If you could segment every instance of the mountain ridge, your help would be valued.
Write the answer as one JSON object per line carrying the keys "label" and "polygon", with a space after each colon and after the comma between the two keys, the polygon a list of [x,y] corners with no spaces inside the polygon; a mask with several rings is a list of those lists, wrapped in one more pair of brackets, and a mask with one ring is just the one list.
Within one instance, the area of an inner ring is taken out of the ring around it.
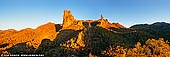
{"label": "mountain ridge", "polygon": [[[139,24],[132,26],[129,28],[127,28],[122,25],[118,23],[111,23],[101,15],[100,19],[98,20],[76,20],[69,10],[64,10],[63,20],[63,24],[57,24],[49,22],[45,24],[39,26],[35,29],[28,28],[18,31],[11,29],[3,31],[0,30],[0,53],[6,54],[21,53],[45,53],[45,56],[54,57],[58,57],[65,56],[63,57],[75,56],[79,56],[77,57],[84,56],[93,56],[110,57],[119,55],[124,57],[127,55],[134,55],[130,53],[124,48],[128,48],[131,52],[138,52],[133,50],[136,48],[140,50],[138,47],[145,44],[150,44],[150,42],[155,41],[165,41],[161,38],[163,38],[166,40],[170,40],[170,33],[169,27],[170,29],[169,23],[161,22],[154,23],[150,25],[146,24]],[[156,40],[150,40],[150,38],[152,38],[156,39],[160,38],[162,39]],[[168,43],[161,42],[161,43],[166,44]],[[155,45],[153,44],[151,43],[151,45]],[[145,47],[141,47],[139,48],[143,48]],[[146,46],[149,47],[149,46],[150,45]],[[154,54],[156,53],[151,53]]]}
{"label": "mountain ridge", "polygon": [[[19,31],[13,30],[15,29],[13,29],[4,30],[8,32],[3,33],[3,31],[1,31],[0,36],[1,36],[0,40],[3,40],[0,45],[2,44],[11,43],[8,41],[15,41],[17,42],[15,42],[10,44],[6,47],[4,48],[0,48],[0,50],[5,50],[19,43],[26,42],[27,42],[26,44],[35,47],[33,48],[38,48],[38,47],[40,44],[42,40],[46,38],[51,40],[52,42],[58,33],[59,34],[60,31],[63,30],[70,30],[68,29],[75,30],[81,30],[85,29],[85,27],[83,23],[87,22],[89,27],[90,25],[91,27],[91,23],[96,23],[94,22],[98,23],[94,26],[98,26],[106,29],[113,28],[126,28],[118,23],[114,23],[112,24],[107,21],[107,19],[106,21],[102,15],[101,18],[101,19],[93,21],[91,20],[78,20],[74,19],[74,16],[70,13],[72,12],[68,10],[64,10],[63,21],[63,23],[61,24],[56,24],[49,22],[40,26],[35,29],[30,28],[26,28]],[[16,40],[19,40],[19,37],[21,41],[18,41]],[[11,37],[7,36],[5,35],[10,35],[10,36]],[[77,39],[79,39],[83,38],[81,37],[79,38]],[[13,35],[10,34],[15,34]],[[26,40],[21,40],[24,39]],[[6,33],[8,34],[5,34]]]}

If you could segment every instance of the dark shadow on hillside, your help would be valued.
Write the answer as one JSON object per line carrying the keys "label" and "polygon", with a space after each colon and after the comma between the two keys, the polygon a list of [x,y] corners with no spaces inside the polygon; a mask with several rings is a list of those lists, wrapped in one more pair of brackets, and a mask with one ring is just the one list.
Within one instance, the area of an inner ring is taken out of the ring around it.
{"label": "dark shadow on hillside", "polygon": [[54,40],[54,41],[56,44],[59,43],[64,42],[74,37],[77,38],[78,35],[80,31],[83,31],[81,30],[75,31],[70,29],[68,30],[61,30],[60,32]]}
{"label": "dark shadow on hillside", "polygon": [[27,53],[34,53],[35,49],[33,46],[29,47],[26,46],[26,43],[20,43],[6,50],[12,54],[16,54]]}
{"label": "dark shadow on hillside", "polygon": [[97,26],[95,25],[102,23],[100,22],[94,22],[90,23],[91,25],[92,26]]}
{"label": "dark shadow on hillside", "polygon": [[0,48],[3,48],[9,45],[9,43],[4,44],[0,45]]}
{"label": "dark shadow on hillside", "polygon": [[62,26],[59,24],[55,24],[56,30],[57,33],[61,28],[62,30]]}

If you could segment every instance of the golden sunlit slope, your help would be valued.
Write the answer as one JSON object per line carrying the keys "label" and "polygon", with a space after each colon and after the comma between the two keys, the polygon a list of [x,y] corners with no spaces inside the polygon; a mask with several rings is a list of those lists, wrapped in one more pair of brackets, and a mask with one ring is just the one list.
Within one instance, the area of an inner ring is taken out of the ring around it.
{"label": "golden sunlit slope", "polygon": [[29,46],[33,46],[34,48],[38,48],[39,44],[40,45],[42,40],[46,38],[52,40],[56,37],[56,28],[54,23],[50,23],[49,21],[49,23],[42,25],[35,29],[27,28],[20,31],[10,30],[8,30],[0,32],[0,45],[3,44],[9,44],[9,45],[3,48],[0,48],[0,50],[4,50],[13,46],[19,43],[27,42],[27,43]]}

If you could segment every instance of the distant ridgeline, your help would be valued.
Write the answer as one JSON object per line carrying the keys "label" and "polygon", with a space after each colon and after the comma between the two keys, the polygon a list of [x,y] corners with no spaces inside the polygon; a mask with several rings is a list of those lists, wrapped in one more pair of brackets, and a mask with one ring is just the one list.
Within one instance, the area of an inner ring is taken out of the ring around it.
{"label": "distant ridgeline", "polygon": [[132,26],[129,28],[127,28],[122,25],[118,23],[111,23],[101,15],[100,19],[98,20],[76,20],[69,10],[64,10],[63,20],[63,24],[57,24],[49,22],[49,23],[40,26],[35,29],[28,28],[18,31],[12,29],[6,30],[0,30],[0,54],[4,54],[23,53],[45,53],[45,57],[68,57],[73,56],[83,57],[81,56],[90,57],[97,57],[95,56],[104,57],[108,57],[108,56],[112,57],[116,56],[123,57],[130,56],[128,57],[138,56],[142,56],[146,57],[151,56],[155,57],[156,56],[170,56],[170,46],[169,42],[164,40],[170,40],[170,24],[168,23],[162,22],[158,22],[150,25],[148,24],[140,24]]}

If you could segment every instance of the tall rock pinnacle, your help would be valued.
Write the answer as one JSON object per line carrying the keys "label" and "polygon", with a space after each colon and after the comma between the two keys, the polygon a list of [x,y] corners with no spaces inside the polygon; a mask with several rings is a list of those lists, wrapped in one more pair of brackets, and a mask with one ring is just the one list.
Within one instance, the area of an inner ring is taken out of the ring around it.
{"label": "tall rock pinnacle", "polygon": [[106,21],[102,15],[101,16],[99,20],[100,23],[101,21],[101,23],[97,25],[104,28],[108,28],[107,27],[109,23],[107,20]]}
{"label": "tall rock pinnacle", "polygon": [[105,18],[101,15],[100,19],[104,19]]}
{"label": "tall rock pinnacle", "polygon": [[71,11],[65,10],[64,10],[63,23],[63,27],[67,27],[73,24],[74,24],[75,20],[73,15],[72,17]]}
{"label": "tall rock pinnacle", "polygon": [[83,21],[79,20],[75,20],[73,14],[72,16],[71,11],[67,10],[64,10],[63,22],[62,26],[64,27],[61,29],[69,29],[76,30],[80,30],[84,28],[83,23]]}

